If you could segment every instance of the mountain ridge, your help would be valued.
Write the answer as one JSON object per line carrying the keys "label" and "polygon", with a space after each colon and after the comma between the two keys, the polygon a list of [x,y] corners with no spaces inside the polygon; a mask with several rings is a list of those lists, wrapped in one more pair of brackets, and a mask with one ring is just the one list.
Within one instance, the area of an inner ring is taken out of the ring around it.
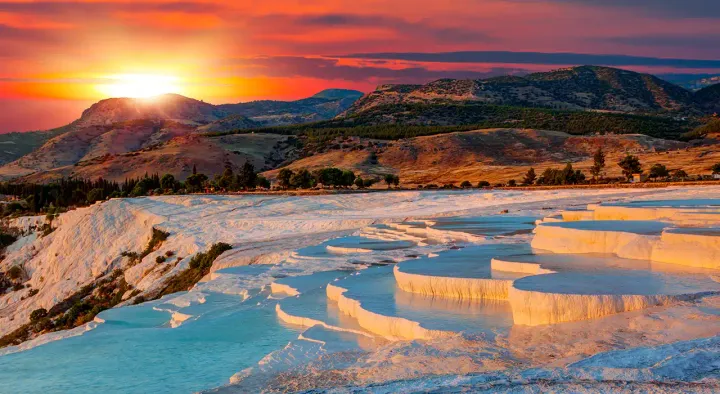
{"label": "mountain ridge", "polygon": [[460,102],[474,102],[503,105],[572,110],[591,110],[633,113],[671,113],[687,115],[700,114],[705,105],[697,102],[697,94],[655,76],[616,68],[596,66],[578,66],[522,76],[503,76],[484,79],[441,79],[422,85],[379,85],[376,90],[365,95],[340,116],[350,116],[367,110],[378,105],[428,103],[441,101]]}

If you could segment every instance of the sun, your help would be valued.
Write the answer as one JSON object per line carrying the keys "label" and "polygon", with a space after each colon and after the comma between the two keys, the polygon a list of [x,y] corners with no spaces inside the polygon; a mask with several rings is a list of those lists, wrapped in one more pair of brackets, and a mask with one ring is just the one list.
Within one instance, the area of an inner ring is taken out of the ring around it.
{"label": "sun", "polygon": [[102,84],[97,86],[98,90],[109,97],[119,97],[144,98],[156,96],[169,93],[180,93],[180,89],[179,78],[172,76],[164,75],[142,74],[119,74],[106,77],[108,83]]}

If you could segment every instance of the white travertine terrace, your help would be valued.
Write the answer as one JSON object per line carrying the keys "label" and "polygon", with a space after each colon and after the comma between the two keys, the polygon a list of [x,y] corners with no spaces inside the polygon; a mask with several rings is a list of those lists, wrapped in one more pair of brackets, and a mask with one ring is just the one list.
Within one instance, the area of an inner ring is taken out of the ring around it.
{"label": "white travertine terrace", "polygon": [[512,284],[512,280],[495,279],[487,278],[470,278],[423,275],[403,272],[400,266],[396,265],[394,268],[394,275],[398,287],[404,291],[414,293],[422,294],[428,296],[436,296],[460,299],[495,299],[504,300],[508,298],[508,290]]}
{"label": "white travertine terrace", "polygon": [[[714,207],[629,206],[590,204],[587,210],[567,210],[537,222],[531,245],[536,254],[522,244],[482,244],[487,237],[458,230],[433,228],[434,221],[365,228],[360,235],[390,243],[402,240],[424,246],[426,240],[481,243],[466,250],[452,251],[398,263],[391,269],[395,287],[404,294],[418,294],[430,300],[437,298],[475,303],[491,300],[505,301],[513,324],[533,326],[600,318],[609,315],[694,300],[707,295],[720,293],[720,284],[711,279],[720,259],[720,229],[684,226],[705,226],[718,216]],[[361,331],[336,326],[323,319],[287,312],[280,301],[276,308],[277,316],[285,322],[306,326],[315,326],[367,335],[371,334],[392,340],[424,340],[449,337],[463,330],[444,329],[436,317],[430,318],[434,323],[428,326],[415,317],[377,305],[377,294],[371,302],[374,306],[365,306],[367,286],[386,286],[359,273],[327,284],[325,290],[327,298],[342,313],[355,320]],[[325,246],[328,252],[345,251],[356,254],[372,253],[376,248],[353,247],[349,240]],[[271,286],[273,292],[293,295],[302,294],[296,287],[279,280]],[[459,228],[469,222],[458,221]]]}
{"label": "white travertine terrace", "polygon": [[359,325],[363,328],[375,334],[391,340],[426,340],[447,337],[457,334],[450,331],[428,329],[421,326],[419,322],[399,317],[383,315],[365,309],[360,301],[349,297],[345,293],[349,290],[339,285],[327,284],[327,295],[330,300],[337,302],[339,310],[356,319]]}
{"label": "white travertine terrace", "polygon": [[403,231],[411,235],[425,238],[440,242],[450,242],[454,241],[475,243],[484,241],[487,237],[467,233],[459,231],[438,230],[431,227],[420,227],[407,224],[388,224],[389,227]]}
{"label": "white travertine terrace", "polygon": [[651,260],[662,262],[703,268],[720,269],[720,229],[688,228],[676,228],[665,230],[662,234],[659,242],[653,245]]}
{"label": "white travertine terrace", "polygon": [[645,221],[575,221],[571,222],[545,223],[537,226],[531,245],[533,248],[555,253],[569,253],[578,254],[591,253],[614,254],[620,257],[646,260],[650,259],[653,243],[658,240],[663,228],[667,225],[659,222]]}

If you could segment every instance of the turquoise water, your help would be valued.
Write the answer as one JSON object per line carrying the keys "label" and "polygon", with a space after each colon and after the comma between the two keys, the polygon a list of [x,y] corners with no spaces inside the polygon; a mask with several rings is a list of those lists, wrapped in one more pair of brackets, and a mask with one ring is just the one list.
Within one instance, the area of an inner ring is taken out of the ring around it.
{"label": "turquoise water", "polygon": [[164,325],[170,318],[169,313],[152,310],[157,302],[112,310],[100,315],[108,321],[81,336],[54,342],[23,352],[0,357],[0,392],[46,393],[51,392],[94,393],[121,393],[191,392],[227,384],[230,376],[243,369],[254,365],[268,353],[282,347],[299,334],[300,329],[281,325],[275,316],[274,302],[256,298],[244,302],[238,297],[221,294],[209,294],[206,303],[187,307],[203,315],[200,319],[187,321],[182,325],[173,329]]}

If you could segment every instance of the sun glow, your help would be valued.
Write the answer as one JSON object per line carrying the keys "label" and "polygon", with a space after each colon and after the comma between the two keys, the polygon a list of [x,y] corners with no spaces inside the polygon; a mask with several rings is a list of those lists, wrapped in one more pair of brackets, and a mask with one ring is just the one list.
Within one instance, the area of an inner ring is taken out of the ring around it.
{"label": "sun glow", "polygon": [[97,86],[98,90],[109,97],[120,97],[145,98],[170,93],[180,93],[181,90],[179,78],[173,76],[145,74],[121,74],[107,77],[108,83]]}

